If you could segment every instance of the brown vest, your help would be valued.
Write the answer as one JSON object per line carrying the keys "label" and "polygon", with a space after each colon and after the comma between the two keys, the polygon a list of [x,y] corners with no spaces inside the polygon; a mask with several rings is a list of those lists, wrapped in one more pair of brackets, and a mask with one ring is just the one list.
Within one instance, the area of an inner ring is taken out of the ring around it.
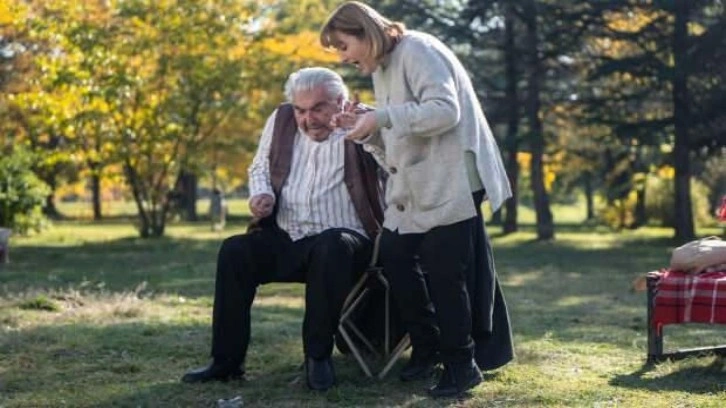
{"label": "brown vest", "polygon": [[[374,238],[380,231],[383,217],[382,200],[382,187],[378,177],[378,167],[374,160],[368,153],[364,152],[361,145],[345,140],[344,145],[344,180],[355,209],[369,237]],[[272,187],[276,197],[275,209],[271,215],[258,222],[253,221],[249,228],[268,225],[274,223],[284,183],[289,175],[292,161],[295,136],[297,132],[297,127],[292,104],[286,103],[278,107],[274,125],[269,157],[270,174]]]}

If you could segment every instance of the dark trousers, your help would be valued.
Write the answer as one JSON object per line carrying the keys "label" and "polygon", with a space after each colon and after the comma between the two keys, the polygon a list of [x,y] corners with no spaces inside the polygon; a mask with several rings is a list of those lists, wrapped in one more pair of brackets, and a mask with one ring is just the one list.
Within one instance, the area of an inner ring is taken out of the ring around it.
{"label": "dark trousers", "polygon": [[414,348],[439,348],[443,363],[454,363],[470,361],[473,357],[473,344],[471,336],[472,323],[469,298],[466,285],[467,277],[473,254],[472,241],[475,217],[455,224],[437,227],[421,234],[403,234],[385,229],[381,238],[380,258],[387,276],[390,281],[393,294]]}
{"label": "dark trousers", "polygon": [[303,324],[303,342],[305,355],[317,359],[327,357],[331,355],[341,307],[354,282],[355,277],[363,271],[371,256],[371,243],[367,238],[353,231],[345,229],[329,229],[320,234],[293,242],[287,233],[278,228],[270,227],[225,239],[221,247],[218,256],[213,317],[212,358],[219,362],[243,365],[250,339],[250,311],[258,285],[271,282],[301,282],[306,284],[305,297],[305,314]]}
{"label": "dark trousers", "polygon": [[509,314],[504,296],[497,277],[492,247],[486,229],[481,210],[481,206],[485,193],[482,189],[473,193],[473,197],[477,212],[476,224],[474,230],[474,261],[467,272],[467,287],[471,302],[472,320],[472,337],[475,343],[475,356],[478,366],[483,370],[489,370],[497,368],[511,361],[514,356],[514,351]]}

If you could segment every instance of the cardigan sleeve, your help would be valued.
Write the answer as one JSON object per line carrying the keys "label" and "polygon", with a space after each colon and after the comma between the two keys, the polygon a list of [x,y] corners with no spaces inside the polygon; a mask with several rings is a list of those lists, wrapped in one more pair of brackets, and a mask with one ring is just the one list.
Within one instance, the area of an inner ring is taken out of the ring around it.
{"label": "cardigan sleeve", "polygon": [[[429,44],[417,38],[400,44],[403,48],[399,59],[389,68],[402,70],[403,76],[414,99],[400,104],[390,105],[384,108],[390,119],[391,129],[396,135],[411,135],[423,137],[437,136],[442,134],[456,126],[460,119],[460,108],[458,100],[456,83],[446,55],[432,44]],[[393,76],[399,77],[398,73]]]}
{"label": "cardigan sleeve", "polygon": [[380,131],[375,131],[365,138],[365,139],[355,142],[363,145],[363,149],[372,156],[381,167],[385,169],[385,149],[382,137],[381,136]]}

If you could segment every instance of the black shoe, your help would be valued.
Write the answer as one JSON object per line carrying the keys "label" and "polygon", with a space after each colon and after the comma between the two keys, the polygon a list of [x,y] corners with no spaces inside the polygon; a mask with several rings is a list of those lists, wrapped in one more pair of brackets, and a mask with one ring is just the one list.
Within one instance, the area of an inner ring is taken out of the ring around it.
{"label": "black shoe", "polygon": [[307,387],[312,390],[321,391],[325,391],[332,387],[335,383],[335,375],[331,357],[316,359],[308,356],[305,361],[305,370]]}
{"label": "black shoe", "polygon": [[207,366],[189,371],[182,377],[181,381],[187,383],[191,383],[206,382],[214,380],[219,381],[226,381],[230,379],[243,377],[244,371],[240,369],[239,365],[231,364],[224,364],[213,362]]}
{"label": "black shoe", "polygon": [[399,377],[401,381],[410,381],[430,378],[433,373],[435,368],[439,361],[439,356],[437,351],[429,349],[414,348],[412,352],[411,357],[408,362],[399,373]]}
{"label": "black shoe", "polygon": [[482,382],[482,376],[480,371],[473,360],[465,363],[448,363],[444,364],[444,372],[436,385],[428,390],[429,394],[433,397],[454,397],[462,395]]}

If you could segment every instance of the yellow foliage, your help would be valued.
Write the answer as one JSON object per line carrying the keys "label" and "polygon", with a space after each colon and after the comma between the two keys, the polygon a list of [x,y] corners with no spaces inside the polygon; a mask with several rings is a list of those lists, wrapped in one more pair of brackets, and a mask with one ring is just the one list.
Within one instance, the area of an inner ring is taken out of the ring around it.
{"label": "yellow foliage", "polygon": [[689,33],[695,36],[699,36],[703,34],[706,30],[706,28],[702,25],[696,22],[689,22],[688,27],[688,29]]}
{"label": "yellow foliage", "polygon": [[[605,23],[610,29],[621,32],[632,33],[637,33],[647,25],[667,14],[666,12],[659,10],[652,11],[637,7],[632,7],[626,12],[612,12],[605,15]],[[594,49],[595,53],[612,58],[618,58],[625,57],[635,52],[639,52],[639,47],[644,47],[653,50],[658,46],[655,42],[645,42],[635,46],[631,42],[623,40],[618,40],[608,37],[603,38],[595,38],[590,41],[590,46]],[[631,78],[622,78],[628,82]]]}
{"label": "yellow foliage", "polygon": [[[545,156],[545,162],[543,166],[544,183],[546,191],[551,191],[554,184],[557,178],[557,174],[562,168],[561,160],[563,156],[562,154],[552,156],[549,161]],[[521,151],[517,153],[517,162],[519,167],[523,173],[531,173],[531,165],[532,157],[531,153]]]}
{"label": "yellow foliage", "polygon": [[634,184],[640,184],[646,182],[648,174],[644,172],[638,172],[633,174],[632,179]]}
{"label": "yellow foliage", "polygon": [[517,161],[519,166],[522,170],[528,172],[531,166],[531,153],[527,152],[521,152],[521,151],[517,153]]}
{"label": "yellow foliage", "polygon": [[246,55],[248,51],[248,45],[246,44],[241,44],[243,45],[239,45],[228,48],[227,51],[228,58],[233,60],[238,59],[243,59]]}
{"label": "yellow foliage", "polygon": [[63,200],[68,198],[75,197],[86,199],[88,196],[87,190],[84,182],[77,182],[75,183],[70,183],[61,185],[57,187],[55,192],[55,196]]}
{"label": "yellow foliage", "polygon": [[4,25],[11,24],[14,20],[14,14],[6,0],[2,0],[0,3],[0,25]]}
{"label": "yellow foliage", "polygon": [[286,57],[295,62],[308,62],[313,61],[323,63],[331,63],[337,61],[337,55],[326,50],[318,43],[318,33],[309,30],[279,38],[267,39],[263,45],[266,50],[271,53]]}
{"label": "yellow foliage", "polygon": [[616,230],[619,230],[631,226],[635,220],[634,212],[637,202],[637,192],[631,191],[625,199],[614,200],[611,204],[606,206],[599,211],[599,217],[603,223]]}
{"label": "yellow foliage", "polygon": [[605,22],[608,27],[614,30],[634,33],[639,31],[644,27],[663,15],[663,12],[659,11],[650,11],[634,7],[627,12],[614,12],[610,13],[605,16]]}
{"label": "yellow foliage", "polygon": [[565,152],[559,152],[554,154],[546,156],[546,161],[543,168],[545,189],[550,193],[558,175],[563,169],[562,163],[565,157]]}
{"label": "yellow foliage", "polygon": [[548,170],[546,165],[545,167],[544,176],[544,180],[543,180],[546,191],[550,192],[552,191],[552,187],[556,178],[556,174],[553,172]]}
{"label": "yellow foliage", "polygon": [[[122,170],[120,165],[112,165],[105,167],[101,175],[101,200],[104,202],[121,200],[127,198],[129,192],[124,179]],[[59,200],[76,198],[81,200],[90,201],[92,197],[89,182],[91,172],[87,169],[83,169],[79,177],[80,181],[60,185],[56,188],[55,195]],[[105,207],[103,202],[101,208]]]}
{"label": "yellow foliage", "polygon": [[659,178],[671,180],[674,179],[675,175],[675,171],[674,167],[667,165],[661,167],[657,170],[657,174]]}
{"label": "yellow foliage", "polygon": [[375,97],[372,91],[365,89],[363,90],[349,89],[350,93],[350,99],[352,100],[357,98],[358,102],[369,105],[375,105]]}

